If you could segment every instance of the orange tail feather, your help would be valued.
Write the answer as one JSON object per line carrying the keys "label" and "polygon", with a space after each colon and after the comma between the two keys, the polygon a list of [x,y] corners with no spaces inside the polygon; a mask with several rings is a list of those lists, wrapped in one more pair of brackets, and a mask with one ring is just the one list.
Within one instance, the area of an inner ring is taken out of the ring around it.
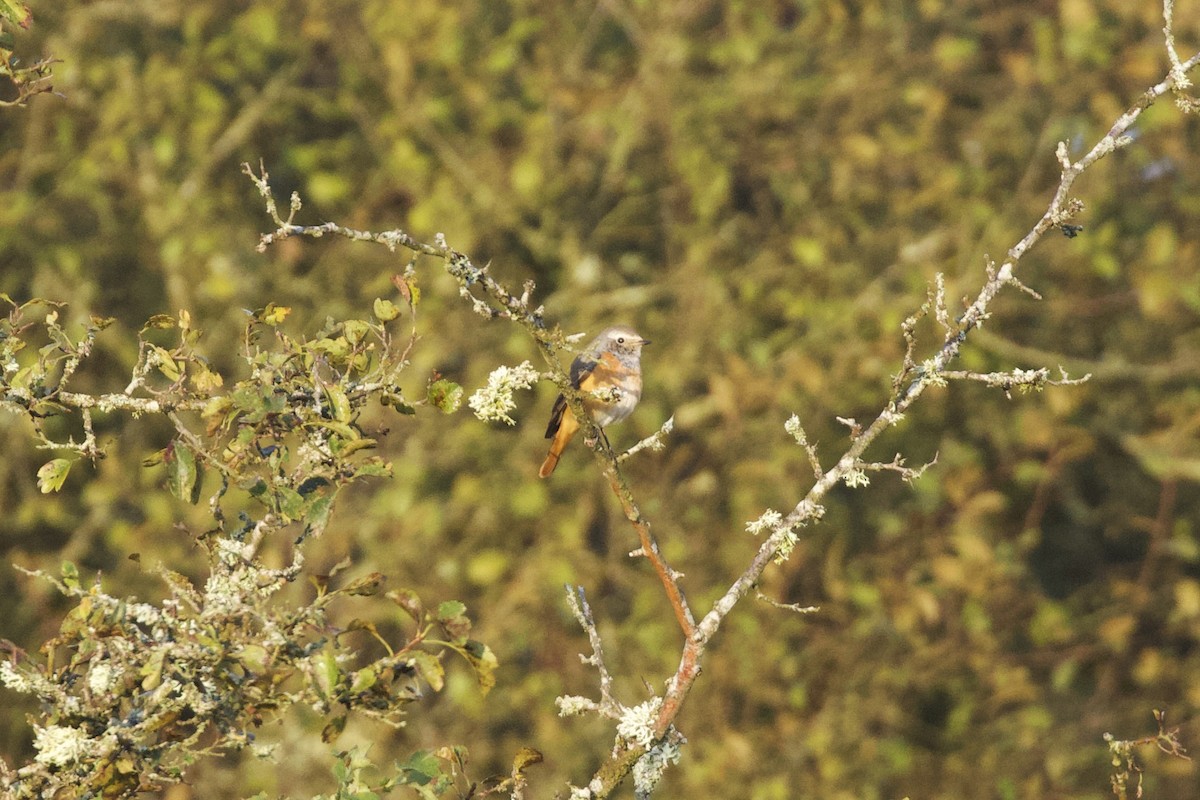
{"label": "orange tail feather", "polygon": [[548,478],[554,471],[564,449],[579,428],[578,423],[568,406],[563,415],[557,430],[554,434],[550,449],[538,473],[541,478]]}

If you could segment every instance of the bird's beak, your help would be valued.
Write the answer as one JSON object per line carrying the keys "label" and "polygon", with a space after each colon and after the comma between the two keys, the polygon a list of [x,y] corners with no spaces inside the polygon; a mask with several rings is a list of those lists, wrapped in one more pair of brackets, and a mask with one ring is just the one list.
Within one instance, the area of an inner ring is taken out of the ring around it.
{"label": "bird's beak", "polygon": [[642,346],[648,345],[651,344],[651,340],[641,339],[640,344]]}

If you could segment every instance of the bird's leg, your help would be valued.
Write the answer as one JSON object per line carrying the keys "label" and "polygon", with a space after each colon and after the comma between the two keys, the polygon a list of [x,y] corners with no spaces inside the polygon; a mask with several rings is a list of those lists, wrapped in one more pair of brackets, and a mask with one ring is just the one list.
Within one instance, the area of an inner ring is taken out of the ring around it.
{"label": "bird's leg", "polygon": [[[604,442],[610,451],[612,447],[603,428],[599,428],[600,433],[600,437]],[[586,436],[585,442],[589,448],[593,447],[597,444],[598,440],[596,437],[590,436]]]}

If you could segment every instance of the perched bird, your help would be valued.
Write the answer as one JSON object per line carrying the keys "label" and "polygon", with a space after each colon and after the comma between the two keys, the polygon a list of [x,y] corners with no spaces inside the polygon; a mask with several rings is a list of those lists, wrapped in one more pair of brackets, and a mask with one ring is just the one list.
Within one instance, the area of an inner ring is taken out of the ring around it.
{"label": "perched bird", "polygon": [[[615,326],[603,330],[572,363],[570,373],[571,385],[583,394],[583,402],[596,424],[602,428],[627,418],[639,401],[642,388],[640,360],[641,348],[649,343],[628,326]],[[558,394],[545,437],[553,439],[548,454],[539,471],[539,477],[546,478],[553,472],[565,447],[581,426],[563,395]]]}

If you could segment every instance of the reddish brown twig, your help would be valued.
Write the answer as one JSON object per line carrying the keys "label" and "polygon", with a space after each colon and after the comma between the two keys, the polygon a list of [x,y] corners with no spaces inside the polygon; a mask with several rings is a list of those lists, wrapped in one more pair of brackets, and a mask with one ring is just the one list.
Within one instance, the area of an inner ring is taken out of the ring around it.
{"label": "reddish brown twig", "polygon": [[692,613],[678,585],[679,574],[667,564],[650,532],[650,525],[642,516],[629,488],[619,470],[616,459],[610,452],[603,455],[608,461],[605,474],[614,493],[620,502],[625,515],[639,537],[640,548],[631,555],[641,555],[649,560],[659,577],[680,627],[687,641],[692,641],[696,626]]}

